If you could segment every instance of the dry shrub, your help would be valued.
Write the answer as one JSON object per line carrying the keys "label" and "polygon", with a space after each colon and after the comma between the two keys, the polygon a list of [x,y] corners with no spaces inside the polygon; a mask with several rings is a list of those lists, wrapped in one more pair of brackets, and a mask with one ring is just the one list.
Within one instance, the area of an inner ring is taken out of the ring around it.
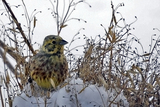
{"label": "dry shrub", "polygon": [[[98,35],[95,39],[85,37],[86,43],[84,46],[84,54],[73,63],[74,66],[71,72],[76,72],[77,76],[83,79],[84,83],[89,84],[97,84],[100,86],[104,86],[107,90],[113,88],[119,93],[123,92],[129,102],[131,107],[150,106],[158,106],[159,104],[159,49],[159,37],[151,41],[155,43],[150,45],[150,50],[147,52],[144,51],[142,45],[136,36],[130,33],[131,26],[134,22],[130,24],[126,24],[125,20],[122,16],[118,22],[116,16],[120,12],[116,12],[116,9],[121,6],[123,6],[123,4],[118,5],[115,9],[112,3],[112,8],[113,12],[111,21],[108,30],[101,24],[105,31],[105,36]],[[139,47],[135,47],[131,44],[135,43]],[[118,24],[122,22],[124,24],[122,27]],[[111,101],[112,104],[115,101]],[[136,18],[137,21],[137,17]]]}
{"label": "dry shrub", "polygon": [[[160,84],[159,79],[159,65],[160,67],[159,58],[159,37],[156,38],[156,35],[153,36],[152,43],[148,52],[144,52],[143,47],[138,39],[134,35],[130,33],[131,26],[134,22],[130,24],[126,24],[125,20],[122,15],[116,10],[124,4],[119,4],[115,9],[113,4],[111,4],[112,8],[112,17],[110,23],[110,25],[107,30],[101,23],[102,28],[105,32],[104,36],[99,35],[95,37],[95,39],[89,38],[85,36],[86,43],[87,44],[83,45],[84,49],[84,54],[75,61],[69,60],[70,66],[71,64],[69,71],[71,75],[69,77],[73,76],[73,74],[77,74],[75,76],[83,79],[84,84],[96,84],[100,86],[105,86],[106,90],[111,89],[115,89],[119,93],[123,92],[129,102],[131,107],[150,106],[160,106],[159,87]],[[3,82],[0,87],[5,89],[7,94],[7,98],[5,101],[5,103],[9,103],[10,107],[12,104],[12,98],[20,92],[21,93],[25,84],[28,80],[28,71],[27,67],[28,62],[27,61],[30,57],[36,53],[32,46],[30,42],[30,36],[26,37],[16,17],[12,11],[10,7],[5,0],[2,0],[6,8],[8,16],[10,20],[9,25],[1,25],[1,28],[0,53],[2,57],[4,66],[4,77],[2,80]],[[65,22],[69,19],[64,19],[63,23],[58,23],[57,29],[58,35],[61,31],[65,26]],[[14,68],[8,58],[8,56],[12,57],[16,63]],[[75,56],[71,53],[71,49],[67,51],[67,56],[74,58]],[[133,43],[136,43],[141,49],[137,47],[132,46]],[[17,37],[22,37],[21,42],[17,41]],[[120,15],[121,17],[118,21],[115,15]],[[35,24],[35,20],[30,21],[28,22]],[[30,30],[29,34],[33,34],[33,30]],[[114,103],[114,98],[110,103],[110,104]],[[4,104],[4,100],[0,100],[2,101],[2,107]],[[13,35],[14,39],[9,36]],[[1,98],[2,97],[6,96],[1,94]],[[24,56],[24,51],[27,53]],[[10,43],[11,44],[7,44],[6,41]],[[121,22],[124,25],[120,25]],[[28,49],[27,51],[23,49]]]}

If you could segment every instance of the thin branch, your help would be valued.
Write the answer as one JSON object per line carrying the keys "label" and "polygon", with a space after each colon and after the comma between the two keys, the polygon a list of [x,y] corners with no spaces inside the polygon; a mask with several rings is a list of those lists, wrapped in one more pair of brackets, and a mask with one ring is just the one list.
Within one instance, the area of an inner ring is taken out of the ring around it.
{"label": "thin branch", "polygon": [[59,4],[58,0],[57,1],[56,8],[57,20],[57,31],[59,36],[59,16],[58,5],[59,5],[58,2]]}
{"label": "thin branch", "polygon": [[[69,3],[69,5],[67,11],[65,15],[61,24],[61,26],[62,26],[63,26],[65,22],[67,19],[67,17],[69,13],[71,6],[71,5],[73,1],[73,0]],[[62,29],[63,28],[61,27],[60,28],[58,31],[58,35],[59,35]],[[57,18],[58,18],[58,17],[57,16]],[[59,28],[59,25],[58,26]]]}
{"label": "thin branch", "polygon": [[25,43],[26,43],[33,54],[37,54],[36,53],[28,40],[25,35],[22,29],[20,24],[15,16],[13,12],[6,1],[4,0],[2,0],[2,1],[8,10],[11,15],[11,16],[13,20],[16,24],[17,26],[18,31],[19,30],[21,34],[24,39]]}
{"label": "thin branch", "polygon": [[4,104],[2,93],[1,86],[0,87],[0,94],[2,107],[5,107]]}
{"label": "thin branch", "polygon": [[[14,49],[13,48],[8,46],[3,43],[4,42],[0,40],[0,47],[1,47],[11,56],[17,61],[15,62],[25,62],[25,59],[21,56],[15,52],[13,52]],[[2,52],[1,54],[2,56],[4,52]]]}
{"label": "thin branch", "polygon": [[4,53],[0,47],[0,55],[1,55],[4,62],[10,70],[12,72],[15,74],[16,74],[13,66],[10,62],[5,56]]}

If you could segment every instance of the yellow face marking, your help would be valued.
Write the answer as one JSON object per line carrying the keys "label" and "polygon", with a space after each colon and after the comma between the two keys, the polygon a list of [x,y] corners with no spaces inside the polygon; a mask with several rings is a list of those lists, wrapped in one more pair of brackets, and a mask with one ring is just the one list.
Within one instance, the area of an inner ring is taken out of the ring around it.
{"label": "yellow face marking", "polygon": [[[62,54],[64,50],[64,45],[68,42],[64,41],[60,36],[49,35],[51,36],[47,36],[44,40],[42,48],[42,51],[47,53],[50,54]],[[65,43],[63,45],[63,42],[67,42]]]}

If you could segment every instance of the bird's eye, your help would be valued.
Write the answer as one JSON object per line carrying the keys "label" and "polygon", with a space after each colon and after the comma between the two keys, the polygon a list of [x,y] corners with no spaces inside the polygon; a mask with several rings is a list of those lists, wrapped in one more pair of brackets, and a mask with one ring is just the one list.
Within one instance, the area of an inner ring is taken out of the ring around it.
{"label": "bird's eye", "polygon": [[53,44],[56,44],[56,41],[52,41]]}

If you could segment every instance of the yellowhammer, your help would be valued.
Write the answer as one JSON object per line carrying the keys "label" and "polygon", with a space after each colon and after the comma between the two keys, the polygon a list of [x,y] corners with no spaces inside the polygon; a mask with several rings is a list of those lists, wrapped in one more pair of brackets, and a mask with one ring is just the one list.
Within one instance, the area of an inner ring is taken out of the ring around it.
{"label": "yellowhammer", "polygon": [[36,55],[31,58],[30,63],[30,73],[31,79],[33,79],[38,85],[39,86],[44,89],[50,89],[54,88],[55,89],[58,85],[64,81],[67,75],[68,65],[68,64],[65,57],[64,52],[64,45],[68,43],[67,41],[63,40],[60,36],[50,35],[46,37],[45,38],[43,44],[40,50]]}

